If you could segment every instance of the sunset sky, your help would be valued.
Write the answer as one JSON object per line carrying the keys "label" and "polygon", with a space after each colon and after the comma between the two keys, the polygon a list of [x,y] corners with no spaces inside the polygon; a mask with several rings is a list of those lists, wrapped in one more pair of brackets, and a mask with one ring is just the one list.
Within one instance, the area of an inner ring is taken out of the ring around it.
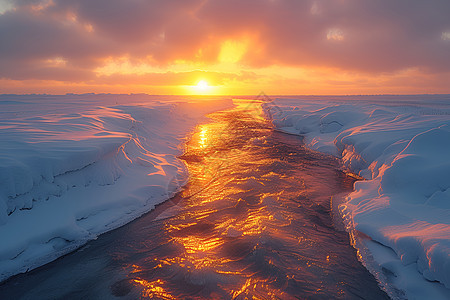
{"label": "sunset sky", "polygon": [[450,0],[298,0],[294,1],[270,0],[71,0],[0,0],[0,93],[83,93],[87,92],[169,94],[257,94],[262,91],[268,94],[388,94],[450,93]]}

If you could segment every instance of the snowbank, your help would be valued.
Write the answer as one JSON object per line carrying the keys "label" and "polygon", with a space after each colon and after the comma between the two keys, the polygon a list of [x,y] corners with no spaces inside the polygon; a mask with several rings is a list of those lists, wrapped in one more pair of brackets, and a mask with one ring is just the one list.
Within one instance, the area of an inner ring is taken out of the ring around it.
{"label": "snowbank", "polygon": [[[433,295],[433,299],[450,299],[450,95],[418,96],[326,97],[307,97],[300,99],[278,99],[263,106],[277,128],[288,133],[304,135],[308,147],[340,157],[344,165],[368,180],[355,182],[354,191],[339,208],[349,228],[354,230],[355,235],[371,237],[364,243],[379,266],[377,275],[381,281],[389,281],[405,292],[409,299],[422,299]],[[387,255],[388,249],[392,249],[396,255]],[[421,282],[412,272],[420,274]]]}
{"label": "snowbank", "polygon": [[72,95],[58,96],[36,95],[26,96],[0,95],[0,281],[12,275],[43,264],[77,247],[100,234],[122,225],[150,210],[157,204],[171,197],[186,182],[187,174],[184,164],[176,157],[182,153],[181,146],[186,135],[206,113],[231,106],[231,102],[220,99],[209,100],[177,97],[152,97],[145,95]]}

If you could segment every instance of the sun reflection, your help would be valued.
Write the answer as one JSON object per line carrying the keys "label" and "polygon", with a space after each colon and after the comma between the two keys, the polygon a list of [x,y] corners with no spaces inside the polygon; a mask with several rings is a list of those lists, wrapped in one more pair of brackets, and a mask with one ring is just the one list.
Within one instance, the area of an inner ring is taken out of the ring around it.
{"label": "sun reflection", "polygon": [[[239,290],[233,291],[232,299],[252,299],[256,300],[261,299],[299,299],[299,298],[286,295],[283,291],[276,289],[272,287],[267,283],[254,278],[248,278]],[[265,293],[261,293],[262,290]],[[260,294],[260,296],[257,295]]]}
{"label": "sun reflection", "polygon": [[263,110],[261,105],[263,101],[252,100],[246,99],[233,99],[233,104],[236,105],[236,110],[248,110],[252,117],[256,119],[261,121],[266,120],[264,111]]}
{"label": "sun reflection", "polygon": [[242,286],[240,290],[235,291],[233,294],[233,299],[234,299],[244,292],[252,283],[252,281],[249,277],[249,279],[247,279],[243,286]]}
{"label": "sun reflection", "polygon": [[149,281],[142,279],[134,279],[133,281],[137,284],[138,284],[143,288],[142,295],[143,298],[152,298],[156,297],[159,299],[177,299],[170,294],[171,293],[166,292],[164,288],[162,286],[166,283],[160,279],[158,279],[154,281]]}
{"label": "sun reflection", "polygon": [[183,245],[187,253],[192,254],[202,252],[206,252],[211,251],[218,247],[224,243],[223,239],[219,238],[202,238],[195,236],[191,235],[186,237],[175,237],[174,240]]}
{"label": "sun reflection", "polygon": [[236,224],[237,228],[240,228],[244,235],[257,235],[263,232],[266,228],[266,221],[271,221],[272,217],[265,209],[264,207],[260,208],[260,209],[250,212],[247,218],[243,221]]}
{"label": "sun reflection", "polygon": [[202,148],[206,147],[207,138],[208,130],[206,126],[204,126],[201,130],[199,136],[200,139],[199,142],[200,147]]}

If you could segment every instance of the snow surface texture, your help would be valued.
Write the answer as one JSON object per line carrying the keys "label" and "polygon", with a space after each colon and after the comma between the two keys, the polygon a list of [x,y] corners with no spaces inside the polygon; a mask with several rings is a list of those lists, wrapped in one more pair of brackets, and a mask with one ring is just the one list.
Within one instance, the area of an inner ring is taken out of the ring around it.
{"label": "snow surface texture", "polygon": [[153,97],[145,95],[86,95],[57,96],[39,95],[22,96],[0,95],[0,281],[10,276],[44,264],[78,247],[102,233],[118,227],[138,217],[174,195],[186,181],[188,176],[184,163],[176,158],[183,152],[183,142],[186,136],[207,113],[231,106],[231,101],[217,98],[206,101],[201,99],[174,97]]}
{"label": "snow surface texture", "polygon": [[[308,97],[297,99],[280,98],[264,105],[265,111],[272,119],[275,126],[281,131],[305,136],[305,143],[310,148],[340,157],[345,166],[368,180],[355,182],[354,190],[339,208],[349,228],[361,236],[371,237],[364,243],[379,266],[384,279],[389,281],[403,291],[408,299],[450,299],[450,95],[416,95],[414,96]],[[398,292],[396,297],[402,297]]]}

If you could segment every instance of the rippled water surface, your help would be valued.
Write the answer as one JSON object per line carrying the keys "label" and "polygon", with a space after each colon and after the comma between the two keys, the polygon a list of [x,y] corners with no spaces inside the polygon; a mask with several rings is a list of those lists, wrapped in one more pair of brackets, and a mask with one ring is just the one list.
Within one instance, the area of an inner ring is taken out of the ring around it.
{"label": "rippled water surface", "polygon": [[273,131],[263,116],[258,102],[238,101],[235,109],[212,114],[210,123],[200,125],[187,144],[185,153],[181,158],[186,161],[191,177],[186,189],[175,198],[160,206],[156,210],[121,228],[106,234],[77,251],[27,274],[16,276],[0,286],[0,295],[6,299],[136,299],[142,298],[165,299],[334,299],[383,299],[388,297],[378,287],[375,280],[356,259],[356,252],[349,244],[348,234],[333,227],[330,206],[331,195],[351,190],[353,181],[339,170],[338,163],[329,157],[308,150],[301,146],[300,138]]}

